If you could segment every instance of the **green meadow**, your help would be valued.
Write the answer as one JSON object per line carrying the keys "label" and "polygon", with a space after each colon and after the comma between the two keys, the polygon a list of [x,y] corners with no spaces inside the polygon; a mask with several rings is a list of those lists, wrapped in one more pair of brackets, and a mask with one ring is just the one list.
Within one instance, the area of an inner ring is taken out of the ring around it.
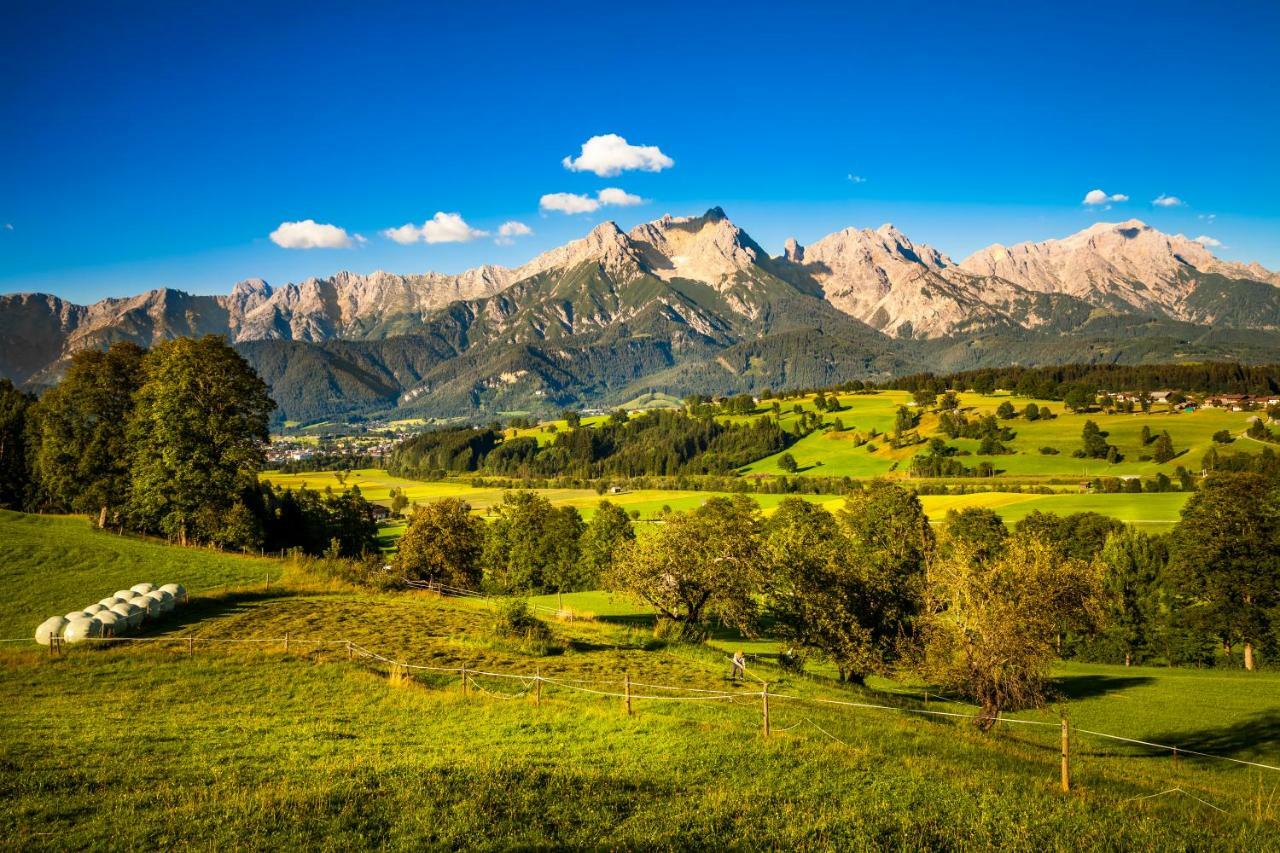
{"label": "green meadow", "polygon": [[[123,582],[162,572],[203,593],[143,636],[177,641],[72,647],[56,658],[32,644],[6,644],[0,652],[0,826],[13,849],[127,848],[572,847],[698,847],[1056,849],[1269,849],[1280,831],[1280,773],[1074,733],[1069,794],[1059,791],[1060,718],[1076,727],[1280,766],[1280,682],[1275,674],[1061,664],[1051,705],[1014,717],[985,736],[963,717],[972,707],[926,695],[931,685],[880,679],[861,689],[834,683],[819,665],[808,675],[786,675],[772,664],[770,643],[720,635],[708,646],[666,645],[653,639],[650,614],[621,597],[595,592],[537,599],[573,617],[548,619],[554,647],[533,652],[495,632],[493,604],[414,593],[371,593],[314,578],[281,563],[120,539],[69,519],[0,516],[5,541],[42,542],[40,553],[7,570],[6,590],[40,589],[10,608],[8,633],[27,634],[40,618],[107,595]],[[736,647],[754,653],[745,683],[727,681],[727,652]],[[464,696],[457,668],[546,678],[540,699],[530,682],[474,674]],[[441,669],[403,672],[347,649],[346,641],[395,660]],[[771,736],[764,737],[759,678],[769,681]],[[267,565],[285,573],[266,590],[253,574]],[[623,705],[624,677],[633,683],[632,715]],[[84,548],[114,555],[93,566]]]}
{"label": "green meadow", "polygon": [[[1097,494],[1075,491],[1048,494],[1036,494],[992,491],[961,495],[922,495],[919,500],[933,523],[944,523],[948,510],[976,506],[992,508],[1010,525],[1034,510],[1064,514],[1088,511],[1099,512],[1153,531],[1165,530],[1178,520],[1180,510],[1189,497],[1189,493]],[[476,513],[484,517],[503,500],[504,489],[473,487],[468,481],[454,480],[424,482],[395,477],[379,469],[359,469],[340,478],[337,472],[309,472],[301,474],[264,473],[263,478],[279,487],[341,490],[357,484],[366,498],[378,502],[389,502],[391,488],[401,489],[411,502],[425,503],[447,497],[466,499]],[[588,519],[602,500],[609,500],[639,514],[640,520],[654,520],[666,509],[681,511],[695,508],[719,492],[643,489],[602,496],[592,489],[540,489],[554,505],[573,505]],[[389,549],[404,530],[404,522],[392,520],[382,526],[383,545]],[[844,504],[842,496],[805,494],[799,497],[822,504],[834,512]],[[768,514],[787,495],[751,495]]]}
{"label": "green meadow", "polygon": [[[1208,408],[1186,413],[1159,404],[1146,414],[1069,413],[1061,402],[1038,400],[1010,395],[960,393],[961,409],[972,417],[993,413],[1006,400],[1020,412],[1031,402],[1056,414],[1055,419],[1028,421],[1021,416],[1002,422],[1017,434],[1008,444],[1011,454],[987,457],[977,456],[978,440],[956,439],[950,444],[975,455],[965,458],[967,465],[988,458],[1002,474],[1022,481],[1088,479],[1095,477],[1153,476],[1161,472],[1172,477],[1179,464],[1197,472],[1203,455],[1214,445],[1212,434],[1224,429],[1237,438],[1226,450],[1257,453],[1263,445],[1241,437],[1252,414]],[[805,436],[787,451],[796,459],[801,475],[864,478],[885,475],[903,476],[919,446],[892,449],[882,438],[857,447],[854,434],[892,433],[897,407],[913,402],[908,392],[885,392],[839,396],[841,411],[824,413],[827,422],[839,417],[845,428],[844,432],[818,431]],[[1118,447],[1124,459],[1114,465],[1098,459],[1076,459],[1070,454],[1080,447],[1084,423],[1092,419],[1108,436],[1108,442]],[[1167,430],[1179,455],[1167,464],[1139,458],[1152,452],[1141,444],[1141,431],[1146,425],[1155,436]],[[743,470],[749,474],[778,474],[778,454],[758,461]],[[797,416],[787,414],[796,403],[813,412],[812,396],[801,400],[781,400],[783,426],[794,421]],[[938,416],[928,413],[922,416],[918,431],[921,436],[932,437],[938,430]],[[1043,446],[1058,449],[1058,455],[1040,453]]]}

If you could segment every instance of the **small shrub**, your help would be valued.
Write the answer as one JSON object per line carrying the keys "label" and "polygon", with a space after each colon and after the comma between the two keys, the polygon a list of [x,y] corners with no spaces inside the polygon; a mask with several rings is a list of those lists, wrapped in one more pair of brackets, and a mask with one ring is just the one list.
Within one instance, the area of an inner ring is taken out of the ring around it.
{"label": "small shrub", "polygon": [[703,627],[675,620],[665,617],[658,617],[655,623],[653,634],[655,639],[669,643],[691,643],[695,644],[704,642],[707,637],[707,631]]}
{"label": "small shrub", "polygon": [[547,655],[557,648],[554,642],[554,636],[549,626],[533,614],[524,600],[516,599],[499,605],[494,625],[494,633],[501,638],[515,641],[523,651],[532,654]]}
{"label": "small shrub", "polygon": [[1044,446],[1039,449],[1039,452],[1043,455],[1057,455],[1061,452],[1058,448],[1050,446]]}

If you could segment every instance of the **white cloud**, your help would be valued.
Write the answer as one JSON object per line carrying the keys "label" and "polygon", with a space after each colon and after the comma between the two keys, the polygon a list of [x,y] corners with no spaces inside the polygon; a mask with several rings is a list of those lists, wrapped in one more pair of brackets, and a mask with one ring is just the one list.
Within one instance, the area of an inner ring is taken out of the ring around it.
{"label": "white cloud", "polygon": [[615,176],[626,170],[639,170],[655,172],[674,166],[674,161],[656,146],[631,145],[622,137],[616,134],[605,134],[592,137],[581,146],[581,154],[576,158],[566,157],[561,161],[565,168],[574,171],[590,171],[601,177]]}
{"label": "white cloud", "polygon": [[1214,222],[1216,219],[1216,213],[1210,213],[1206,214],[1198,214],[1197,219],[1204,220],[1210,223]]}
{"label": "white cloud", "polygon": [[294,222],[283,222],[269,235],[271,240],[278,245],[287,249],[338,248],[348,248],[352,246],[352,238],[344,229],[330,224],[320,224],[311,219]]}
{"label": "white cloud", "polygon": [[511,245],[516,237],[531,235],[533,232],[531,228],[522,222],[512,220],[503,223],[499,228],[494,242],[499,245]]}
{"label": "white cloud", "polygon": [[866,183],[866,178],[860,175],[849,173],[847,179],[851,182],[855,184],[859,184]]}
{"label": "white cloud", "polygon": [[4,227],[5,229],[10,231],[14,230],[14,226],[10,223],[5,223]]}
{"label": "white cloud", "polygon": [[433,217],[417,227],[410,223],[396,228],[385,229],[380,233],[385,237],[401,244],[409,244],[420,241],[430,244],[467,242],[481,237],[488,236],[488,232],[470,227],[458,213],[436,212]]}
{"label": "white cloud", "polygon": [[1104,191],[1100,189],[1093,189],[1086,194],[1082,203],[1086,205],[1094,206],[1103,205],[1114,202],[1125,202],[1129,200],[1129,196],[1122,194],[1108,194]]}
{"label": "white cloud", "polygon": [[1201,235],[1195,238],[1195,242],[1199,243],[1203,246],[1211,248],[1221,248],[1225,245],[1219,240],[1207,235]]}
{"label": "white cloud", "polygon": [[604,206],[617,206],[626,207],[644,204],[646,200],[637,195],[629,193],[619,188],[606,188],[599,191],[594,198],[586,194],[556,193],[544,195],[540,198],[539,207],[544,212],[559,212],[567,214],[577,214],[594,212]]}
{"label": "white cloud", "polygon": [[420,234],[418,227],[412,224],[407,224],[402,226],[383,230],[381,234],[385,237],[401,244],[410,244],[418,241]]}
{"label": "white cloud", "polygon": [[1174,207],[1185,206],[1186,203],[1178,197],[1162,194],[1152,201],[1152,205],[1163,207]]}
{"label": "white cloud", "polygon": [[437,212],[432,219],[423,224],[421,231],[424,241],[429,244],[463,242],[468,242],[480,237],[487,236],[488,232],[470,227],[458,213]]}
{"label": "white cloud", "polygon": [[553,211],[568,214],[574,214],[594,212],[600,207],[600,203],[595,199],[589,196],[563,192],[543,195],[540,199],[539,206],[544,211]]}
{"label": "white cloud", "polygon": [[605,188],[599,192],[597,198],[601,205],[626,206],[636,206],[644,203],[644,199],[637,195],[628,193],[621,189],[617,188]]}

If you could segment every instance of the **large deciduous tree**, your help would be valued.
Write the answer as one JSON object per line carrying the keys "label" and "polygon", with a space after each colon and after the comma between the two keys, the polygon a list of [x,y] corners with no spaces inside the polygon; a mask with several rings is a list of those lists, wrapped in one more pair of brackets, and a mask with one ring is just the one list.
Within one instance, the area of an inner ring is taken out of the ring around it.
{"label": "large deciduous tree", "polygon": [[874,480],[863,490],[850,493],[836,518],[843,533],[843,551],[837,558],[840,580],[846,602],[864,633],[844,675],[848,679],[861,682],[868,673],[884,671],[911,652],[915,643],[917,622],[922,610],[926,564],[935,549],[935,539],[916,493],[884,480]]}
{"label": "large deciduous tree", "polygon": [[583,588],[584,575],[580,562],[580,540],[584,526],[578,511],[572,507],[554,508],[548,499],[535,492],[524,490],[505,493],[503,502],[497,508],[498,517],[487,526],[482,560],[487,580],[492,587],[503,592],[568,591]]}
{"label": "large deciduous tree", "polygon": [[143,528],[162,531],[185,544],[192,537],[221,543],[248,544],[231,540],[245,537],[231,508],[242,502],[243,493],[256,487],[256,476],[265,460],[269,413],[275,406],[264,383],[243,358],[220,337],[211,335],[197,340],[182,338],[157,344],[143,359],[144,380],[136,395],[136,405],[129,424],[132,452],[130,513]]}
{"label": "large deciduous tree", "polygon": [[851,547],[834,516],[824,508],[794,496],[783,501],[764,526],[765,575],[764,582],[768,612],[773,620],[774,630],[790,642],[818,653],[835,664],[842,680],[864,678],[867,673],[876,670],[871,632],[862,625],[867,591],[856,562],[848,559]]}
{"label": "large deciduous tree", "polygon": [[631,520],[624,508],[607,500],[601,501],[583,533],[580,544],[581,558],[585,575],[584,580],[586,588],[597,588],[602,578],[612,569],[618,551],[625,543],[635,539],[635,534]]}
{"label": "large deciduous tree", "polygon": [[62,382],[44,394],[37,407],[39,444],[34,467],[46,500],[59,507],[96,515],[98,525],[103,528],[124,506],[129,497],[131,483],[128,423],[135,407],[135,395],[142,383],[144,351],[132,343],[120,342],[103,351],[86,349],[75,354]]}
{"label": "large deciduous tree", "polygon": [[948,541],[930,565],[925,626],[925,671],[941,683],[974,699],[980,706],[979,728],[989,730],[1003,711],[1042,704],[1051,663],[1056,658],[1056,640],[1060,623],[1081,613],[1099,614],[1100,581],[1099,565],[1065,557],[1057,548],[1037,537],[1023,533],[1013,536],[1005,547],[992,556],[984,556],[981,543],[960,538]]}
{"label": "large deciduous tree", "polygon": [[404,534],[399,541],[395,565],[406,578],[436,582],[465,589],[478,590],[482,577],[480,562],[483,545],[484,522],[471,514],[471,506],[461,499],[448,498],[416,507],[410,517]]}
{"label": "large deciduous tree", "polygon": [[659,529],[624,545],[605,581],[607,588],[628,593],[653,606],[665,617],[688,626],[700,625],[711,615],[739,628],[749,629],[755,621],[763,560],[759,536],[761,521],[758,505],[745,495],[709,498],[700,508],[687,513],[669,515]]}
{"label": "large deciduous tree", "polygon": [[1243,643],[1245,669],[1254,670],[1254,651],[1260,644],[1276,642],[1274,632],[1280,617],[1280,491],[1276,479],[1253,473],[1222,472],[1211,475],[1183,509],[1181,519],[1172,532],[1170,544],[1170,575],[1183,608],[1193,619],[1214,631],[1225,644]]}
{"label": "large deciduous tree", "polygon": [[1097,641],[1099,656],[1118,662],[1122,659],[1125,665],[1142,662],[1160,648],[1165,608],[1163,578],[1167,557],[1167,549],[1164,537],[1151,535],[1130,526],[1111,533],[1099,555],[1105,568],[1104,583],[1104,606],[1106,610],[1106,629]]}

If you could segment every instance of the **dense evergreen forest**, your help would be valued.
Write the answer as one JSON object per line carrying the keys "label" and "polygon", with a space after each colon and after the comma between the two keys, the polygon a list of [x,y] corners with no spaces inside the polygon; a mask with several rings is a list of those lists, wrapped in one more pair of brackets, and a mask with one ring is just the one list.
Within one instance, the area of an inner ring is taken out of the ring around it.
{"label": "dense evergreen forest", "polygon": [[1097,364],[1074,364],[1051,367],[1018,367],[992,368],[937,375],[930,373],[906,375],[878,386],[885,389],[915,391],[927,388],[939,393],[949,388],[989,393],[997,389],[1014,391],[1023,396],[1045,399],[1064,399],[1071,390],[1080,389],[1093,393],[1100,391],[1148,391],[1164,389],[1215,394],[1280,394],[1280,364],[1249,365],[1225,362],[1141,365]]}
{"label": "dense evergreen forest", "polygon": [[763,417],[748,424],[725,423],[709,416],[694,417],[681,411],[651,411],[629,419],[623,413],[591,429],[572,429],[558,433],[550,444],[540,447],[533,437],[518,437],[503,441],[501,433],[493,428],[467,428],[430,431],[400,443],[387,460],[387,470],[395,475],[422,478],[454,473],[483,472],[501,476],[522,477],[568,476],[589,478],[607,476],[630,477],[645,475],[726,474],[755,460],[783,450],[797,437],[783,429],[772,419]]}

